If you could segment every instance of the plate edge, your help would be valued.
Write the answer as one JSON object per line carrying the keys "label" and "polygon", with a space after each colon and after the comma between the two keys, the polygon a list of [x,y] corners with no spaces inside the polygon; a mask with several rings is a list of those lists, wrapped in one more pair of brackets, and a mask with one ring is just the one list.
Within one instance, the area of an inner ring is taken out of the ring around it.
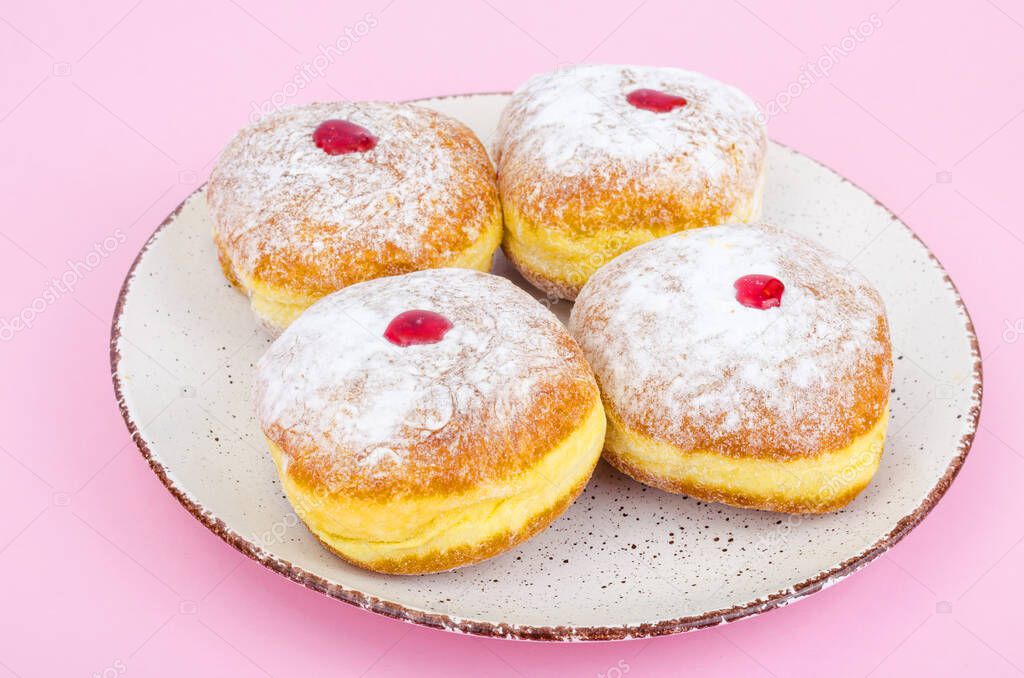
{"label": "plate edge", "polygon": [[[870,197],[917,240],[941,273],[963,315],[974,361],[973,371],[975,403],[969,412],[969,430],[960,440],[957,456],[951,461],[943,475],[916,509],[899,520],[890,533],[862,552],[831,569],[765,598],[704,614],[630,626],[530,626],[470,620],[419,610],[341,586],[272,556],[228,527],[222,520],[202,508],[173,483],[163,465],[157,461],[127,409],[118,369],[121,358],[118,343],[121,336],[120,320],[136,268],[161,231],[176,219],[186,204],[206,187],[205,182],[187,196],[155,229],[134,259],[120,288],[112,319],[109,350],[114,393],[124,422],[139,451],[162,483],[187,511],[220,538],[251,559],[299,584],[333,598],[395,619],[432,628],[481,636],[522,640],[565,641],[602,641],[647,638],[687,632],[715,626],[783,607],[814,593],[854,573],[894,546],[927,516],[949,488],[963,466],[977,432],[983,396],[983,374],[979,344],[972,319],[961,294],[940,261],[916,232],[871,193],[814,158],[773,140],[775,144],[812,161]],[[487,95],[509,95],[506,91],[446,95],[409,100],[413,103]]]}

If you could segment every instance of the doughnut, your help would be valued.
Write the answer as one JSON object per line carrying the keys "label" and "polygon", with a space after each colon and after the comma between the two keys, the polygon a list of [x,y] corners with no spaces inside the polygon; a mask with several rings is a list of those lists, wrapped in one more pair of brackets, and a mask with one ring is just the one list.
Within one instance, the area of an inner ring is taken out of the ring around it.
{"label": "doughnut", "polygon": [[567,508],[583,489],[600,457],[605,431],[604,414],[597,385],[580,349],[557,318],[527,293],[501,277],[465,269],[434,269],[354,284],[317,301],[281,334],[258,363],[255,391],[257,416],[286,495],[301,520],[326,547],[357,566],[383,573],[412,574],[442,571],[486,559],[507,550],[542,530]]}
{"label": "doughnut", "polygon": [[515,92],[501,116],[493,148],[504,215],[503,251],[528,281],[550,295],[571,300],[594,271],[624,251],[648,241],[678,231],[722,223],[754,221],[760,212],[767,136],[754,102],[738,90],[700,74],[672,68],[595,65],[568,68],[534,76]]}
{"label": "doughnut", "polygon": [[843,507],[867,486],[879,465],[886,433],[892,369],[891,347],[884,305],[877,291],[843,260],[810,241],[770,225],[731,224],[682,232],[639,246],[597,271],[582,289],[571,312],[569,328],[586,355],[600,386],[608,425],[603,458],[619,470],[644,484],[707,501],[787,513],[823,513]]}
{"label": "doughnut", "polygon": [[414,105],[377,102],[311,104],[278,111],[241,130],[220,155],[207,186],[207,200],[213,223],[213,237],[222,269],[230,282],[248,295],[256,317],[271,330],[281,330],[318,298],[357,282],[429,268],[454,267],[488,270],[501,237],[501,215],[493,168],[482,144],[466,126],[444,115]]}

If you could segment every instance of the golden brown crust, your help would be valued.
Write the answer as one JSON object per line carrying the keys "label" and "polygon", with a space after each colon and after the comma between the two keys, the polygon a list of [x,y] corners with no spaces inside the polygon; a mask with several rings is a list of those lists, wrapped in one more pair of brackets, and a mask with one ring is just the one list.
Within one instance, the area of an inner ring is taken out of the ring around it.
{"label": "golden brown crust", "polygon": [[[663,238],[622,255],[591,278],[573,308],[569,328],[583,348],[599,383],[606,410],[643,435],[685,449],[710,451],[732,457],[779,459],[813,458],[827,450],[841,449],[872,427],[886,409],[892,375],[891,346],[882,297],[859,274],[815,243],[768,224],[718,226]],[[735,299],[734,281],[743,275],[768,270],[778,275],[786,286],[781,307],[764,311],[742,308]]]}
{"label": "golden brown crust", "polygon": [[[610,164],[594,168],[588,175],[568,177],[552,176],[538,161],[516,157],[514,143],[510,143],[509,158],[499,169],[498,186],[507,213],[512,206],[523,219],[549,230],[577,236],[589,236],[600,232],[633,231],[639,228],[664,234],[731,221],[737,212],[745,212],[756,189],[756,184],[748,191],[735,195],[731,187],[727,190],[702,185],[684,189],[654,181],[648,176],[636,176],[636,170]],[[537,185],[543,186],[543,199],[537,200]],[[758,164],[759,171],[763,171],[763,162]]]}
{"label": "golden brown crust", "polygon": [[[761,181],[767,138],[753,102],[738,90],[699,74],[670,68],[602,65],[567,68],[536,76],[515,92],[502,114],[494,147],[501,195],[527,219],[554,230],[588,235],[600,231],[628,230],[648,224],[671,231],[720,222],[753,197]],[[627,102],[627,93],[646,86],[685,96],[687,105],[664,115],[641,110]]]}
{"label": "golden brown crust", "polygon": [[[315,104],[282,111],[243,129],[225,150],[212,174],[206,193],[227,277],[281,289],[296,297],[314,299],[360,281],[449,264],[500,222],[501,214],[493,167],[481,143],[467,126],[442,114],[410,104],[361,103]],[[310,136],[317,122],[333,117],[359,121],[380,138],[377,147],[365,153],[329,156],[315,147]]]}
{"label": "golden brown crust", "polygon": [[[264,434],[287,455],[289,472],[300,484],[325,493],[359,497],[426,496],[458,492],[482,483],[511,477],[534,465],[556,442],[565,438],[588,416],[599,397],[598,387],[578,345],[550,312],[504,278],[468,270],[440,269],[366,282],[327,297],[304,314],[275,343],[261,361],[257,378],[257,405]],[[376,407],[359,414],[372,402],[395,411],[402,393],[415,394],[405,405],[413,417],[423,417],[431,388],[455,397],[461,406],[443,412],[444,424],[424,437],[417,425],[401,420],[386,434],[375,428],[372,441],[355,440],[351,429],[364,430],[365,416],[375,416]],[[437,309],[455,326],[441,343],[397,350],[379,338],[390,318],[409,308]],[[401,462],[371,459],[382,446],[401,451]],[[321,430],[324,412],[351,412],[328,422],[333,428]],[[324,390],[308,382],[320,376],[329,381]],[[350,350],[366,350],[365,356],[353,360]],[[338,369],[333,360],[351,360]]]}
{"label": "golden brown crust", "polygon": [[[415,458],[443,460],[443,469],[412,463],[400,472],[377,474],[353,470],[340,476],[334,467],[323,463],[323,457],[315,451],[292,446],[293,438],[276,423],[265,430],[266,436],[282,448],[290,460],[289,471],[298,482],[308,487],[330,488],[327,493],[364,497],[400,494],[404,496],[425,496],[463,491],[481,482],[498,481],[519,474],[534,464],[550,449],[552,440],[562,440],[583,421],[589,412],[597,392],[597,385],[589,375],[583,376],[581,371],[588,368],[582,358],[573,355],[568,358],[564,373],[547,375],[530,405],[522,414],[505,423],[514,434],[497,436],[492,429],[453,424],[439,434],[421,442],[415,453]],[[567,336],[558,342],[570,353],[578,350]]]}
{"label": "golden brown crust", "polygon": [[879,315],[875,339],[884,350],[876,356],[864,356],[843,379],[848,389],[858,394],[857,399],[844,408],[841,415],[832,416],[835,411],[823,401],[816,415],[819,419],[829,418],[828,425],[818,432],[816,446],[811,448],[795,443],[798,432],[787,435],[786,426],[781,422],[779,414],[765,407],[757,414],[765,431],[777,431],[777,435],[765,436],[762,431],[743,430],[728,432],[705,424],[697,417],[664,412],[652,405],[636,407],[635,402],[629,411],[623,412],[610,398],[603,396],[605,410],[649,437],[666,442],[678,441],[678,436],[668,437],[665,432],[671,430],[685,431],[688,449],[714,450],[722,455],[738,458],[791,459],[816,457],[827,451],[844,448],[873,427],[887,406],[891,383],[891,347],[886,316]]}

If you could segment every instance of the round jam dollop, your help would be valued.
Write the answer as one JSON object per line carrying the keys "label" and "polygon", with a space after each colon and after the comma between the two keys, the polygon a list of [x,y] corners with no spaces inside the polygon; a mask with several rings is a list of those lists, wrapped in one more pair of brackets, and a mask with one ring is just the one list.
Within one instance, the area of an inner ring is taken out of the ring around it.
{"label": "round jam dollop", "polygon": [[626,98],[629,103],[635,107],[645,110],[662,113],[671,111],[676,108],[684,106],[688,103],[686,99],[682,97],[673,95],[660,91],[651,89],[638,89],[629,93]]}
{"label": "round jam dollop", "polygon": [[365,152],[375,147],[378,139],[366,129],[354,123],[345,120],[331,119],[320,124],[313,133],[313,140],[317,147],[329,155],[336,155],[355,152]]}
{"label": "round jam dollop", "polygon": [[734,285],[737,301],[744,306],[764,310],[780,306],[785,286],[779,279],[771,276],[759,274],[752,274],[741,277],[735,281]]}
{"label": "round jam dollop", "polygon": [[421,344],[430,344],[439,342],[453,326],[447,318],[435,312],[424,310],[409,310],[399,314],[390,322],[383,335],[391,343],[403,347]]}

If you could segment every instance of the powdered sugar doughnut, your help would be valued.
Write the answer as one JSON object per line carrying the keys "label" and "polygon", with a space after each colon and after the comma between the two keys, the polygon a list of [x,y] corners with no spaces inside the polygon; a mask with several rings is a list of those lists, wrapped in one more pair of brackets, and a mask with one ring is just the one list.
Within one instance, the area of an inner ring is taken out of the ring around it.
{"label": "powdered sugar doughnut", "polygon": [[606,426],[597,386],[579,348],[552,313],[504,278],[468,270],[439,269],[373,280],[348,287],[315,303],[277,339],[257,366],[256,397],[258,420],[267,438],[286,493],[301,519],[326,546],[357,565],[380,572],[415,573],[445,570],[496,555],[531,536],[556,518],[582,490],[600,456]]}
{"label": "powdered sugar doughnut", "polygon": [[494,149],[505,220],[503,249],[527,279],[546,292],[572,299],[595,269],[631,247],[676,231],[726,222],[753,220],[760,210],[767,135],[752,101],[738,90],[700,74],[671,68],[602,65],[573,67],[535,76],[516,91],[501,117]]}
{"label": "powdered sugar doughnut", "polygon": [[240,131],[219,157],[207,187],[207,198],[214,225],[214,238],[225,275],[250,296],[255,314],[272,329],[281,329],[319,297],[356,282],[428,268],[451,266],[488,270],[500,236],[500,208],[492,166],[481,143],[467,127],[451,118],[413,105],[375,102],[339,103],[312,104],[278,111]]}
{"label": "powdered sugar doughnut", "polygon": [[570,331],[580,344],[598,378],[609,422],[604,454],[610,463],[638,480],[663,489],[740,506],[791,512],[825,512],[846,505],[870,480],[879,464],[888,418],[888,401],[892,370],[890,341],[884,307],[877,292],[842,260],[809,241],[767,225],[726,225],[677,234],[635,248],[598,271],[581,291],[571,315]]}

